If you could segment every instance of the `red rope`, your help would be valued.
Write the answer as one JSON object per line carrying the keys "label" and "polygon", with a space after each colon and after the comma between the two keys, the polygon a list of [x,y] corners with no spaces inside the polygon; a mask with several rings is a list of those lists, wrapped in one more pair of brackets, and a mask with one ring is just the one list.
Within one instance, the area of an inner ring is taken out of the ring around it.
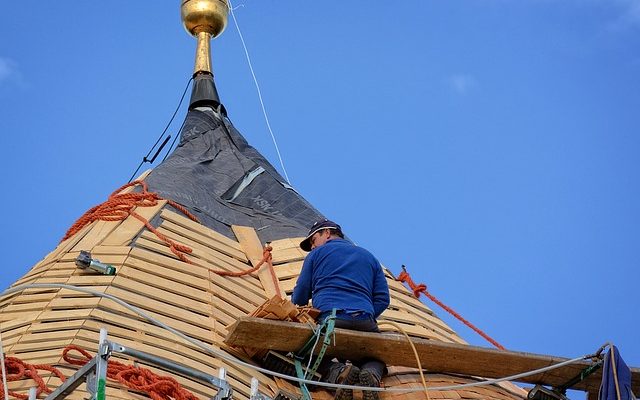
{"label": "red rope", "polygon": [[[140,180],[136,180],[119,188],[110,195],[108,200],[101,204],[90,209],[74,223],[64,236],[63,241],[74,235],[88,224],[97,220],[108,221],[116,221],[123,220],[131,215],[140,221],[159,238],[169,245],[171,251],[183,262],[194,264],[191,260],[186,257],[185,253],[190,254],[193,250],[185,245],[175,242],[156,230],[149,221],[132,210],[137,206],[144,207],[156,206],[162,198],[157,193],[148,191],[146,183]],[[238,272],[234,272],[210,269],[210,271],[222,276],[238,277],[250,274],[258,270],[266,262],[269,266],[274,285],[278,288],[278,279],[273,269],[271,250],[271,246],[266,246],[263,251],[263,258],[254,268]],[[171,200],[167,200],[169,204],[180,211],[193,221],[200,222],[185,207]],[[142,186],[142,192],[121,193],[124,189],[138,185]]]}
{"label": "red rope", "polygon": [[[263,258],[253,268],[237,272],[226,271],[222,270],[217,270],[209,269],[209,271],[218,275],[223,276],[238,277],[250,274],[260,269],[263,264],[266,263],[272,267],[272,256],[271,252],[273,247],[266,245],[263,250]],[[272,276],[276,273],[272,272]]]}
{"label": "red rope", "polygon": [[504,347],[470,322],[464,318],[458,313],[443,303],[430,293],[429,293],[425,284],[421,284],[417,285],[412,279],[403,266],[403,270],[398,277],[397,280],[408,284],[416,298],[419,298],[422,293],[426,295],[430,299],[466,325],[499,349],[506,350]]}
{"label": "red rope", "polygon": [[[174,378],[166,376],[160,376],[145,368],[128,365],[115,361],[109,361],[107,369],[107,377],[118,382],[133,390],[143,392],[149,395],[153,400],[199,400],[196,396],[189,391],[183,388]],[[92,357],[88,352],[81,348],[74,345],[70,345],[65,348],[63,352],[63,359],[71,364],[82,366],[86,364]],[[80,353],[83,358],[71,357],[68,353],[72,351],[76,351]]]}
{"label": "red rope", "polygon": [[[42,377],[39,377],[38,370],[45,370],[54,374],[64,382],[66,378],[59,370],[51,366],[43,364],[29,364],[15,357],[5,357],[5,364],[7,373],[6,378],[7,382],[16,381],[24,379],[31,379],[35,381],[37,390],[36,392],[38,396],[43,392],[48,394],[53,392],[53,390],[49,389],[45,383]],[[25,394],[18,393],[9,389],[7,393],[17,399],[26,400],[30,397]],[[0,379],[0,399],[4,400],[4,387]]]}
{"label": "red rope", "polygon": [[[192,253],[192,248],[175,242],[159,232],[150,224],[148,220],[136,213],[133,209],[138,206],[143,207],[151,207],[157,205],[160,200],[164,200],[157,193],[148,191],[146,183],[140,180],[136,180],[121,187],[112,193],[109,197],[107,201],[90,209],[73,224],[66,233],[62,240],[63,241],[74,235],[87,225],[97,220],[108,221],[117,221],[124,220],[130,215],[141,221],[148,229],[169,246],[171,251],[183,262],[192,263],[186,256],[185,253]],[[195,222],[199,222],[196,217],[189,212],[186,208],[172,200],[166,200],[169,204],[180,211],[189,218]],[[142,192],[119,193],[125,189],[137,185],[142,186]]]}
{"label": "red rope", "polygon": [[[174,378],[166,376],[160,376],[145,368],[131,366],[115,361],[108,361],[107,377],[120,383],[133,390],[145,393],[154,400],[199,400],[196,396],[184,388]],[[29,364],[15,357],[5,357],[5,362],[8,382],[26,379],[31,379],[35,381],[38,395],[44,392],[48,394],[54,391],[48,388],[43,379],[38,375],[38,370],[46,370],[54,374],[63,382],[67,379],[59,370],[52,366],[44,364]],[[62,356],[65,361],[74,365],[83,366],[92,359],[91,355],[83,349],[74,345],[68,345],[63,351]],[[20,400],[28,400],[28,395],[9,390],[9,395]],[[4,388],[0,380],[0,400],[4,400]],[[80,353],[81,357],[73,357],[69,354],[72,350]]]}

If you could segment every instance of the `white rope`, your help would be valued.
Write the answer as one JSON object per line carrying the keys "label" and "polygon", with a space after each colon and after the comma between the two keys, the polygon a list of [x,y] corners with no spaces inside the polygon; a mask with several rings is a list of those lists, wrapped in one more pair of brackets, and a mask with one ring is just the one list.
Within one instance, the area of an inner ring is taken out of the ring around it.
{"label": "white rope", "polygon": [[234,24],[239,35],[253,79],[256,87],[259,100],[265,120],[273,142],[283,171],[288,184],[291,185],[291,183],[284,165],[282,157],[274,134],[271,127],[266,110],[262,96],[260,87],[257,80],[252,64],[247,47],[242,34],[235,15],[233,6],[230,0],[228,1],[229,5],[230,13],[234,22]]}
{"label": "white rope", "polygon": [[[334,384],[303,379],[269,370],[243,361],[230,354],[214,348],[196,339],[190,338],[185,334],[148,315],[142,310],[114,296],[87,288],[64,284],[48,283],[34,283],[15,286],[4,291],[0,296],[1,297],[30,288],[58,288],[71,290],[93,295],[111,300],[137,314],[157,326],[167,330],[212,355],[234,364],[254,370],[268,375],[303,383],[322,387],[391,392],[421,392],[426,390],[422,387],[412,388],[382,388]],[[454,390],[480,386],[486,386],[542,373],[582,360],[590,358],[594,355],[586,355],[542,368],[506,377],[464,384],[445,386],[429,387],[428,391]]]}
{"label": "white rope", "polygon": [[2,330],[0,326],[0,361],[2,372],[2,380],[4,391],[4,399],[9,399],[8,394],[8,390],[6,377],[6,373],[5,358],[2,337]]}

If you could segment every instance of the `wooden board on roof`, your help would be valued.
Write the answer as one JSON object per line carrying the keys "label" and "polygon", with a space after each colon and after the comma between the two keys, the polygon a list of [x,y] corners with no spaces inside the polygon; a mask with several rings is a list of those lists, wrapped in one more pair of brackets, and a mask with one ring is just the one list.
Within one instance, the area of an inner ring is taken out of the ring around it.
{"label": "wooden board on roof", "polygon": [[[253,266],[257,266],[263,258],[263,247],[254,229],[249,227],[233,225],[232,229],[245,253]],[[272,272],[268,265],[264,264],[257,272],[259,279],[268,298],[278,295],[282,298],[286,296],[285,292],[281,288],[278,280],[272,277]]]}
{"label": "wooden board on roof", "polygon": [[[102,245],[108,245],[121,246],[130,244],[131,242],[139,232],[146,228],[144,223],[135,217],[129,216],[112,232],[99,243]],[[133,211],[141,217],[150,222],[160,210],[167,204],[167,200],[160,200],[157,205],[146,207],[137,206]]]}

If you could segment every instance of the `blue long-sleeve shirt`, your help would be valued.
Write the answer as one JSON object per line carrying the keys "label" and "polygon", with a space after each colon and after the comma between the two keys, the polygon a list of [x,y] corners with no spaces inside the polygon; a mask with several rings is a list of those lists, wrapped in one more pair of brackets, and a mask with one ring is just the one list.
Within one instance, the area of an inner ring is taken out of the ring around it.
{"label": "blue long-sleeve shirt", "polygon": [[292,303],[299,305],[307,305],[309,300],[313,298],[313,306],[323,312],[330,311],[334,308],[348,312],[365,311],[376,319],[388,306],[390,301],[388,285],[381,266],[377,259],[368,251],[355,245],[344,239],[333,239],[311,251],[305,259],[303,266],[292,295]]}

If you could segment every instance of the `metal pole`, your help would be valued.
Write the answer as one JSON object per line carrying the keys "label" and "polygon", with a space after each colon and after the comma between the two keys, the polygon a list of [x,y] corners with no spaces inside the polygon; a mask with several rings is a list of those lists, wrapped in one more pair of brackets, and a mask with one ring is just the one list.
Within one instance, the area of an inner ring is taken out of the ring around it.
{"label": "metal pole", "polygon": [[200,381],[218,388],[226,387],[228,384],[222,380],[216,377],[194,369],[178,364],[157,356],[130,348],[114,342],[109,342],[111,351],[129,356],[138,360],[170,370],[187,377],[193,378]]}
{"label": "metal pole", "polygon": [[3,346],[2,335],[2,330],[0,326],[0,355],[2,374],[2,380],[4,391],[4,399],[8,399],[8,390],[6,378],[6,373],[5,358]]}
{"label": "metal pole", "polygon": [[97,361],[96,370],[96,384],[97,388],[96,393],[96,400],[105,400],[106,394],[106,379],[108,363],[107,359],[110,351],[107,342],[107,330],[101,327],[99,340],[98,353],[96,357]]}

